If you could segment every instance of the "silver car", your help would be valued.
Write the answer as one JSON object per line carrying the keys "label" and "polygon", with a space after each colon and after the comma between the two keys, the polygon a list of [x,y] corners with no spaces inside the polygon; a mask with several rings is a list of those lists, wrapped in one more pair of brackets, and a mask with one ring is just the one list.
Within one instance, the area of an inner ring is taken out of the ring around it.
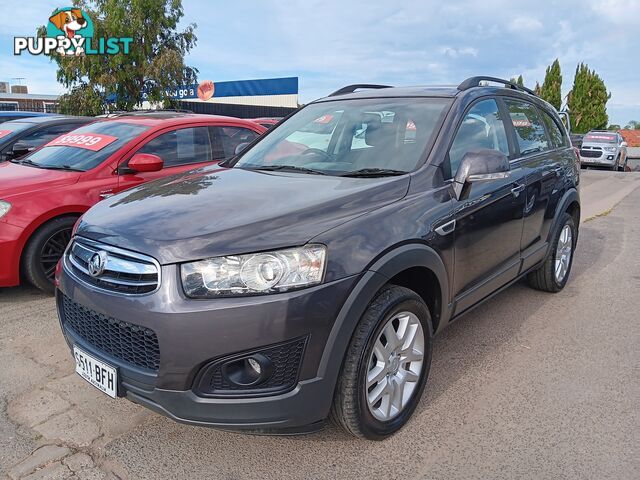
{"label": "silver car", "polygon": [[608,167],[612,170],[617,170],[624,171],[627,163],[627,144],[619,133],[607,131],[592,131],[584,136],[580,150],[580,157],[581,165],[600,166]]}

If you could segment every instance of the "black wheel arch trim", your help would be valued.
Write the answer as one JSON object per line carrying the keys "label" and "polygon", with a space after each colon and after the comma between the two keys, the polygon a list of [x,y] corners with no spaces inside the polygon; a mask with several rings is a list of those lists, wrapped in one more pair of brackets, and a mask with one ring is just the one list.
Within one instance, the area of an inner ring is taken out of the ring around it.
{"label": "black wheel arch trim", "polygon": [[[561,199],[559,200],[558,205],[555,211],[552,226],[553,226],[549,231],[547,240],[551,245],[551,240],[555,231],[558,227],[558,223],[560,218],[563,213],[567,211],[569,205],[575,201],[581,208],[579,191],[575,188],[569,188],[565,193]],[[579,230],[579,219],[575,229]]]}
{"label": "black wheel arch trim", "polygon": [[448,323],[450,311],[449,304],[449,285],[448,276],[443,261],[435,250],[423,244],[412,243],[400,246],[384,254],[363,272],[342,307],[335,321],[326,343],[318,369],[318,377],[324,378],[331,387],[332,396],[340,369],[350,341],[358,322],[376,293],[395,275],[409,268],[416,267],[424,267],[430,269],[436,276],[440,284],[442,311],[438,332]]}

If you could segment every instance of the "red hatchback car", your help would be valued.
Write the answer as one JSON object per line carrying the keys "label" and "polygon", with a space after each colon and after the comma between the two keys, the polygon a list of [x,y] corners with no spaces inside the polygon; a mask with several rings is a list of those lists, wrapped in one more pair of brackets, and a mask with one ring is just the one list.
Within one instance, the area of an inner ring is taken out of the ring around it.
{"label": "red hatchback car", "polygon": [[142,183],[191,169],[230,157],[265,131],[264,127],[250,121],[227,117],[163,112],[112,118],[87,125],[59,137],[26,157],[0,165],[0,287],[16,286],[23,278],[44,291],[53,291],[53,281],[56,265],[70,239],[72,229],[79,216],[102,199]]}

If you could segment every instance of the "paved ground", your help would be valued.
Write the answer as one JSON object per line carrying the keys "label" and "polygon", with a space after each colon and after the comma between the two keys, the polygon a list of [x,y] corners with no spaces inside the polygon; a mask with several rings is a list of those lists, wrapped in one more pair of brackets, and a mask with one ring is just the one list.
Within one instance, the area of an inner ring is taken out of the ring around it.
{"label": "paved ground", "polygon": [[263,479],[314,478],[382,479],[399,478],[527,478],[636,479],[640,470],[640,327],[638,312],[640,308],[640,188],[640,175],[590,171],[583,173],[583,198],[587,221],[583,223],[572,278],[564,291],[556,295],[534,292],[521,283],[505,291],[445,331],[436,341],[430,380],[421,403],[409,426],[390,439],[379,443],[352,440],[331,426],[318,434],[300,437],[256,437],[179,425],[123,400],[113,401],[78,378],[58,327],[52,299],[28,288],[0,289],[0,478],[167,478]]}

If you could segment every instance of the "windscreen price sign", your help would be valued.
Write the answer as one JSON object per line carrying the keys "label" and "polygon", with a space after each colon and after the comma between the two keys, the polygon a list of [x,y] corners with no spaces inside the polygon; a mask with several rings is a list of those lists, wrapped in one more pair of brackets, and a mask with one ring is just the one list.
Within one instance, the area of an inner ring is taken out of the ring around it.
{"label": "windscreen price sign", "polygon": [[101,134],[87,133],[85,134],[65,134],[53,140],[46,145],[46,147],[57,146],[64,146],[81,148],[93,151],[98,151],[117,140],[117,137]]}

